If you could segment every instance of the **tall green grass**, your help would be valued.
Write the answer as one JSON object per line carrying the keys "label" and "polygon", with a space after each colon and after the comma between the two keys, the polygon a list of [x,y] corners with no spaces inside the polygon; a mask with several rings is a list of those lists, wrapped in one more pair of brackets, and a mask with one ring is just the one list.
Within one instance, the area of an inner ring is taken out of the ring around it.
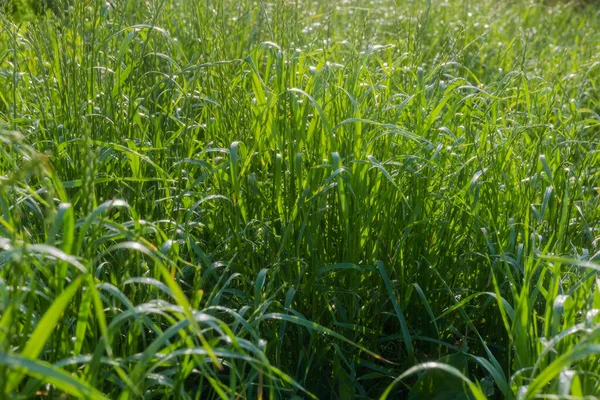
{"label": "tall green grass", "polygon": [[575,398],[600,394],[600,232],[600,9],[572,4],[454,0],[440,1],[174,0],[56,1],[47,10],[21,2],[0,14],[0,394],[1,399],[77,397],[94,399],[307,398],[507,398]]}

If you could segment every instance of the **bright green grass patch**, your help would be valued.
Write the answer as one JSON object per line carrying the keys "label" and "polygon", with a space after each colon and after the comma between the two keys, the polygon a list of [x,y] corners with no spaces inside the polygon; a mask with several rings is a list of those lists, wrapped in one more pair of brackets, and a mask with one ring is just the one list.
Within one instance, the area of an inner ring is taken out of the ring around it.
{"label": "bright green grass patch", "polygon": [[600,9],[569,4],[481,1],[293,1],[56,0],[47,8],[7,9],[0,16],[0,398],[59,397],[128,399],[283,398],[535,398],[542,395],[573,397],[600,394],[600,148]]}

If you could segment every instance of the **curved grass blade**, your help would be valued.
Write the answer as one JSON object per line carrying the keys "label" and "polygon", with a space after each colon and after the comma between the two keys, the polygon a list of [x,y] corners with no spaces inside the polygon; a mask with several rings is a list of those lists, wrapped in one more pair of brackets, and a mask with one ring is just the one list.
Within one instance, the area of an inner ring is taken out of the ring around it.
{"label": "curved grass blade", "polygon": [[23,373],[36,379],[54,386],[66,393],[70,394],[76,397],[94,400],[109,400],[102,393],[80,381],[75,378],[61,369],[43,361],[27,359],[21,356],[2,354],[0,352],[0,364],[7,366],[10,369],[15,369],[19,371],[19,374]]}
{"label": "curved grass blade", "polygon": [[466,377],[457,369],[449,365],[436,362],[428,362],[411,367],[393,381],[386,389],[379,399],[382,400],[386,400],[395,386],[404,379],[409,376],[419,372],[431,369],[438,369],[458,378],[465,382],[476,400],[486,400],[486,397],[478,386]]}
{"label": "curved grass blade", "polygon": [[271,319],[289,322],[303,326],[310,331],[314,331],[322,333],[343,341],[353,346],[379,360],[392,364],[394,363],[369,350],[362,346],[353,342],[340,334],[330,329],[318,324],[296,316],[278,313],[268,313],[259,317],[258,319],[267,320]]}
{"label": "curved grass blade", "polygon": [[[38,357],[53,332],[64,311],[79,288],[82,282],[82,278],[78,278],[61,293],[54,301],[37,325],[35,329],[29,338],[25,347],[21,353],[20,357],[27,359],[34,359]],[[8,377],[6,388],[6,393],[11,393],[16,389],[23,378],[23,375],[15,372]]]}

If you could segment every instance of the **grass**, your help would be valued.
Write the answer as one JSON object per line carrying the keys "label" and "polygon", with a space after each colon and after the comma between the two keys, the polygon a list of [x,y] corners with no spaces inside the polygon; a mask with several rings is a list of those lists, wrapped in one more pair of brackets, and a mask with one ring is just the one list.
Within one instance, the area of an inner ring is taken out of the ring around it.
{"label": "grass", "polygon": [[94,399],[360,398],[577,398],[600,394],[600,224],[600,12],[597,7],[561,2],[490,1],[261,1],[92,0],[57,2],[46,12],[28,9],[24,1],[0,14],[0,397],[9,399],[74,397]]}

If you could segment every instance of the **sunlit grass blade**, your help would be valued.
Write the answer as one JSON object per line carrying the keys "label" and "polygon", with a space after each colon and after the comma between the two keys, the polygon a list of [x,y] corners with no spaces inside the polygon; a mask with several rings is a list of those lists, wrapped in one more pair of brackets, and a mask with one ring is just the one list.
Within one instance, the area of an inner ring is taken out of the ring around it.
{"label": "sunlit grass blade", "polygon": [[106,400],[107,398],[95,389],[76,379],[72,376],[61,369],[52,365],[38,360],[34,360],[14,355],[0,354],[0,363],[8,368],[17,370],[36,379],[54,386],[60,390],[76,397],[88,398],[95,400]]}

